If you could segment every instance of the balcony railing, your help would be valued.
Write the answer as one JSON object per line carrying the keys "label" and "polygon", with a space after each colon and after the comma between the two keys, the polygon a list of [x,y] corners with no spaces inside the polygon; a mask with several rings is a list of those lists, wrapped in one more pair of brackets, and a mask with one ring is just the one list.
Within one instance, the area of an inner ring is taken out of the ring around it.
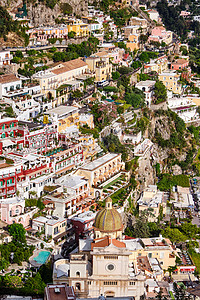
{"label": "balcony railing", "polygon": [[11,194],[15,193],[15,190],[13,188],[11,191],[10,189],[7,193],[7,194]]}

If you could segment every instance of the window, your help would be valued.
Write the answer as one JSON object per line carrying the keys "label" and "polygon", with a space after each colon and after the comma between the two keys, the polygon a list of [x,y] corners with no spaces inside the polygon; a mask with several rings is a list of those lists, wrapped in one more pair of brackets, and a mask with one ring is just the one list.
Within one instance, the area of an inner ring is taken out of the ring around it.
{"label": "window", "polygon": [[114,264],[108,264],[107,267],[108,272],[109,271],[113,271],[115,268]]}
{"label": "window", "polygon": [[135,281],[131,281],[130,283],[129,281],[129,285],[134,286],[135,285]]}
{"label": "window", "polygon": [[76,277],[80,277],[80,272],[78,270],[76,273]]}
{"label": "window", "polygon": [[104,259],[113,259],[111,260],[115,259],[118,259],[118,256],[114,256],[108,255],[110,256],[104,256]]}
{"label": "window", "polygon": [[75,286],[75,290],[76,290],[80,291],[81,289],[81,284],[80,283],[76,283]]}
{"label": "window", "polygon": [[58,227],[54,228],[54,234],[57,234],[58,232]]}
{"label": "window", "polygon": [[117,281],[104,281],[104,285],[113,285],[117,286]]}
{"label": "window", "polygon": [[152,258],[152,253],[148,253],[148,257],[151,258]]}
{"label": "window", "polygon": [[164,257],[164,253],[162,252],[160,252],[160,259],[163,259]]}

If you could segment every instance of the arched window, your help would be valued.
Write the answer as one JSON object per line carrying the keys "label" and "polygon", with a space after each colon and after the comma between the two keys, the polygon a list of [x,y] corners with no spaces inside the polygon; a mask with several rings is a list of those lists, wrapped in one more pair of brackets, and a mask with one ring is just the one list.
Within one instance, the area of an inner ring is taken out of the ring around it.
{"label": "arched window", "polygon": [[76,277],[80,277],[80,272],[78,270],[76,273]]}
{"label": "arched window", "polygon": [[80,283],[76,283],[75,285],[75,289],[79,291],[81,290],[81,284]]}

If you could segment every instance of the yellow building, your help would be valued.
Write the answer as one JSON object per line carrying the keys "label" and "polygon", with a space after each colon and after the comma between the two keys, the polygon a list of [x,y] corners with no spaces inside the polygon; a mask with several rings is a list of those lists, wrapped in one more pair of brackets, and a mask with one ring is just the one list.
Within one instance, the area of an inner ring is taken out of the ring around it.
{"label": "yellow building", "polygon": [[71,23],[67,25],[68,33],[73,32],[75,32],[76,37],[83,37],[88,35],[89,33],[88,24],[84,23],[80,20],[73,20],[70,22]]}
{"label": "yellow building", "polygon": [[129,34],[128,40],[126,45],[128,49],[129,47],[130,51],[138,50],[139,48],[139,35],[137,34],[131,34],[130,36]]}
{"label": "yellow building", "polygon": [[98,148],[98,144],[95,141],[95,140],[92,135],[81,135],[79,138],[79,140],[82,144],[83,151],[83,155],[84,159],[90,158],[94,157],[97,153]]}
{"label": "yellow building", "polygon": [[101,157],[81,167],[77,170],[76,175],[78,175],[83,176],[89,180],[90,187],[95,186],[97,186],[110,178],[115,175],[122,170],[124,170],[125,166],[124,162],[122,162],[121,158],[121,154],[108,153]]}
{"label": "yellow building", "polygon": [[167,71],[169,72],[164,72],[159,75],[158,79],[163,82],[163,83],[169,91],[171,91],[175,94],[181,94],[182,92],[182,87],[180,83],[179,84],[180,76],[174,71]]}
{"label": "yellow building", "polygon": [[87,58],[86,57],[86,62],[91,72],[95,73],[95,77],[96,81],[98,81],[107,80],[111,78],[112,70],[112,64],[110,63],[109,54],[105,51],[101,51],[103,52],[99,52]]}
{"label": "yellow building", "polygon": [[[88,72],[88,67],[87,65],[83,60],[79,59],[75,59],[70,61],[57,64],[52,68],[45,71],[41,71],[37,73],[32,77],[37,80],[38,80],[42,91],[42,93],[46,94],[49,98],[53,97],[56,98],[59,96],[57,92],[57,90],[61,87],[63,87],[63,91],[66,88],[68,92],[70,85],[75,91],[75,89],[80,88],[80,84],[81,83],[74,79]],[[62,101],[62,97],[64,97],[62,94],[60,98],[60,102]]]}
{"label": "yellow building", "polygon": [[78,109],[77,107],[69,106],[60,106],[58,107],[57,107],[47,111],[46,114],[49,115],[52,122],[56,123],[58,127],[58,132],[60,133],[64,132],[70,127],[76,125],[78,126],[79,124],[79,114]]}
{"label": "yellow building", "polygon": [[168,70],[168,60],[165,54],[164,56],[162,56],[156,59],[152,60],[148,64],[144,65],[144,73],[149,73],[153,71],[159,74],[160,74]]}

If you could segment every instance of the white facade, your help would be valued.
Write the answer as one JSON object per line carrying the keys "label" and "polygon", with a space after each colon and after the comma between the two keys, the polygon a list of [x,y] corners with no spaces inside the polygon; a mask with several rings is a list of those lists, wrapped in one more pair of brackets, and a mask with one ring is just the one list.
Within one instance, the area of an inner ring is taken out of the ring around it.
{"label": "white facade", "polygon": [[147,80],[146,81],[142,81],[136,84],[135,87],[139,89],[144,92],[145,96],[145,101],[148,107],[150,107],[152,99],[154,93],[153,90],[155,86],[156,81]]}
{"label": "white facade", "polygon": [[50,237],[54,238],[66,232],[67,219],[66,221],[66,219],[52,216],[53,217],[49,216],[45,217],[40,216],[32,220],[32,228],[40,232],[41,232],[44,230],[45,237],[52,236]]}
{"label": "white facade", "polygon": [[4,96],[9,96],[10,92],[12,94],[13,91],[17,91],[19,94],[19,91],[22,87],[22,83],[21,79],[17,78],[14,74],[9,74],[11,75],[1,75],[0,78],[0,98],[2,98]]}
{"label": "white facade", "polygon": [[194,15],[193,20],[196,21],[200,22],[200,15],[199,16],[195,16]]}
{"label": "white facade", "polygon": [[6,65],[10,65],[10,61],[13,59],[13,55],[10,54],[10,51],[0,51],[0,65],[1,67]]}
{"label": "white facade", "polygon": [[197,105],[191,100],[186,97],[182,97],[180,98],[173,98],[167,101],[168,107],[173,111],[178,114],[179,117],[185,121],[183,122],[191,122],[199,119],[199,115],[196,110],[197,109]]}
{"label": "white facade", "polygon": [[140,144],[138,143],[140,142],[142,138],[142,134],[140,130],[140,132],[133,134],[129,133],[131,134],[124,134],[123,137],[123,142],[126,143],[130,143],[134,145]]}
{"label": "white facade", "polygon": [[159,14],[156,10],[152,9],[148,9],[150,10],[147,10],[147,14],[148,13],[151,20],[158,22],[159,20]]}

